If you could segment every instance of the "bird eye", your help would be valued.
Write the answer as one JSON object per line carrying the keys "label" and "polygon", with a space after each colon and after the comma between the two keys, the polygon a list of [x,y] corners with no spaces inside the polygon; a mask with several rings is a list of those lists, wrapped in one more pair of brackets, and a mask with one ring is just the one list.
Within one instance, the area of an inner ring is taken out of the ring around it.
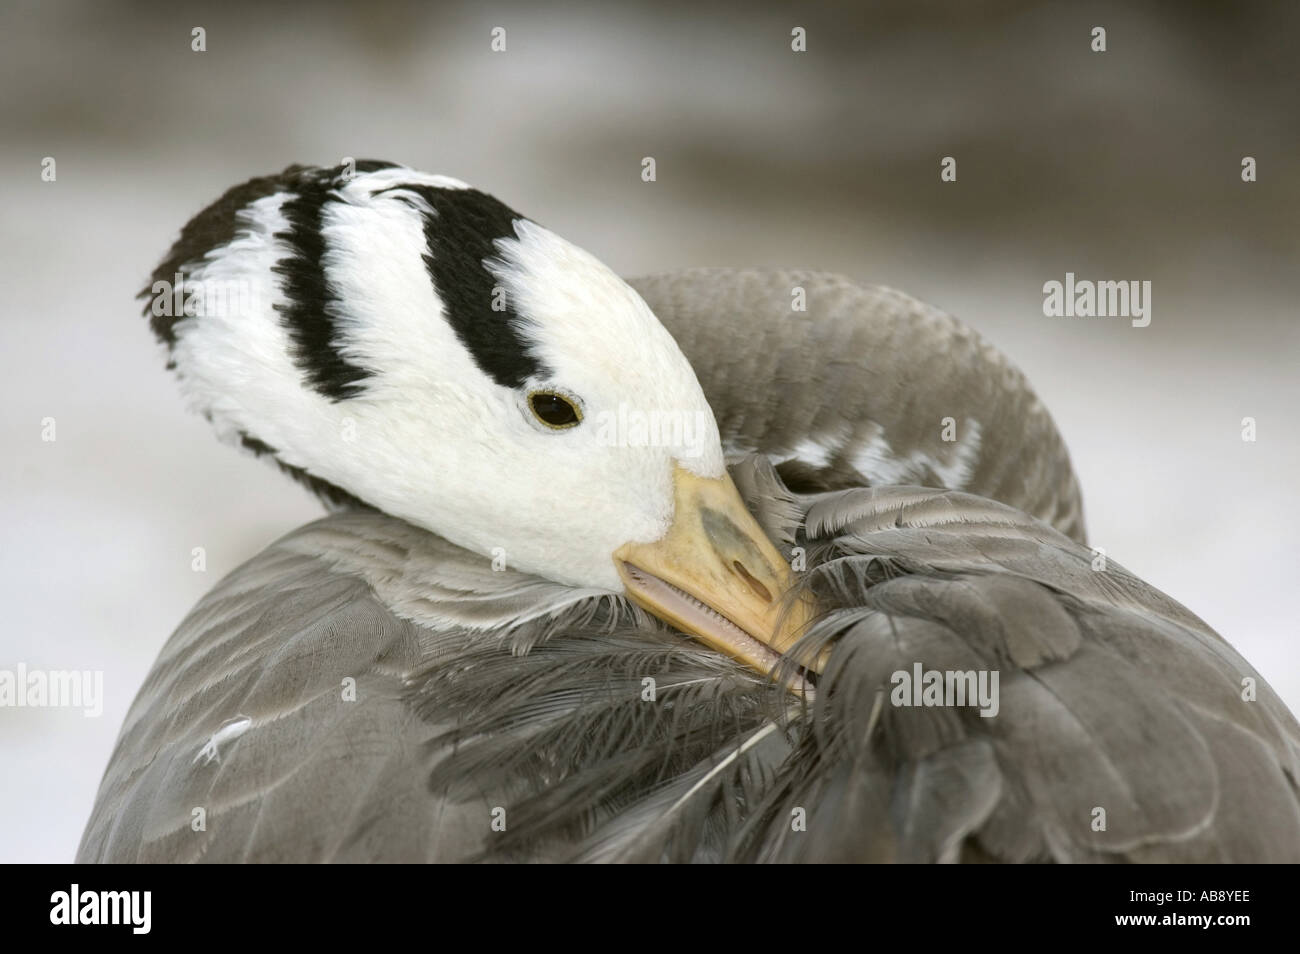
{"label": "bird eye", "polygon": [[582,419],[581,413],[573,402],[561,395],[551,392],[538,391],[530,394],[528,400],[530,408],[538,420],[548,427],[555,429],[566,429],[577,425]]}

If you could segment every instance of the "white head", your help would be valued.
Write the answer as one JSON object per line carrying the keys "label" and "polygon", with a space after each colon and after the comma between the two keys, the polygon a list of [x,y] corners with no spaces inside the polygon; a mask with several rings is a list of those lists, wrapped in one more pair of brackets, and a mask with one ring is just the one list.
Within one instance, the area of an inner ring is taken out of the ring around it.
{"label": "white head", "polygon": [[[715,420],[686,357],[637,293],[589,254],[460,181],[366,161],[355,168],[295,168],[236,187],[193,219],[154,276],[149,311],[191,403],[210,419],[222,437],[266,453],[327,496],[356,499],[511,567],[568,584],[622,591],[631,588],[621,548],[664,541],[681,515],[683,485],[729,486]],[[773,582],[772,547],[745,524],[747,575]],[[746,515],[736,499],[709,498],[739,533]]]}

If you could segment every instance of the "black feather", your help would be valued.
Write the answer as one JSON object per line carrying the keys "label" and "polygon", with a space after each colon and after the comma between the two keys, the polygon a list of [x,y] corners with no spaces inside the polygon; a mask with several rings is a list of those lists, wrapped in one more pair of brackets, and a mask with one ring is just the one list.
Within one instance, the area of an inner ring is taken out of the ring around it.
{"label": "black feather", "polygon": [[485,263],[497,255],[496,240],[516,237],[515,223],[524,218],[493,197],[476,189],[440,188],[424,185],[401,185],[385,191],[401,191],[421,196],[433,213],[425,212],[424,229],[427,248],[423,260],[442,303],[447,320],[478,366],[501,386],[515,389],[544,370],[521,331],[521,318],[508,298],[501,310],[493,310],[494,292],[498,282]]}
{"label": "black feather", "polygon": [[275,304],[292,342],[291,354],[309,386],[334,401],[354,397],[362,391],[363,383],[373,372],[352,362],[344,353],[338,318],[343,303],[328,277],[324,262],[328,245],[323,226],[329,205],[340,200],[336,189],[341,183],[342,167],[327,170],[305,170],[297,175],[291,185],[294,194],[280,208],[290,227],[275,236],[290,249],[290,254],[275,265],[273,271],[283,276],[283,291],[288,301]]}
{"label": "black feather", "polygon": [[[149,285],[136,297],[152,301],[153,287],[158,282],[174,283],[176,274],[184,274],[187,269],[202,262],[209,253],[228,244],[236,238],[247,225],[241,221],[242,214],[256,201],[286,189],[286,183],[303,171],[305,167],[294,164],[278,175],[256,177],[229,189],[217,200],[189,220],[167,254],[152,273]],[[174,346],[176,339],[174,326],[184,315],[154,315],[150,303],[143,309],[156,336],[170,348]]]}

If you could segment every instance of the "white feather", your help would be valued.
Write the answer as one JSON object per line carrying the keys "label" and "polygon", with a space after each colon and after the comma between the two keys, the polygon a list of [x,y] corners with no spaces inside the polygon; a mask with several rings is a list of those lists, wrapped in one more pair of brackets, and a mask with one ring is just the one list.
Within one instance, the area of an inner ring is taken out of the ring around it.
{"label": "white feather", "polygon": [[[669,527],[673,506],[671,475],[675,463],[706,477],[725,472],[716,423],[688,361],[639,295],[594,257],[527,219],[517,222],[518,237],[498,240],[499,257],[488,264],[522,323],[521,333],[550,374],[517,390],[500,386],[480,369],[455,334],[425,265],[424,204],[412,191],[388,191],[405,183],[465,189],[460,181],[397,168],[359,175],[338,190],[343,201],[325,204],[323,268],[341,305],[332,312],[337,348],[349,363],[372,372],[358,396],[335,402],[311,388],[292,359],[292,343],[274,306],[286,299],[274,266],[291,252],[273,236],[287,228],[281,193],[252,204],[242,234],[191,271],[193,281],[243,280],[251,283],[260,306],[251,314],[207,315],[178,321],[174,355],[189,397],[230,441],[246,433],[274,447],[281,460],[338,486],[373,505],[508,566],[572,585],[622,590],[611,554],[625,542],[656,540]],[[686,420],[691,446],[613,441],[595,422],[626,412]],[[580,399],[585,423],[560,433],[538,425],[527,406],[527,390],[545,385]]]}

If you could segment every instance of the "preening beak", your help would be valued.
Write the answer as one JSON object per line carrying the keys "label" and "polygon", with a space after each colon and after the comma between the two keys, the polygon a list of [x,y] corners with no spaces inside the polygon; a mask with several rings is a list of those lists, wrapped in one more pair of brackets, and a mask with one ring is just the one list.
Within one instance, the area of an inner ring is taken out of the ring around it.
{"label": "preening beak", "polygon": [[[709,645],[765,674],[771,673],[811,616],[811,607],[803,599],[787,607],[782,598],[793,582],[787,564],[745,506],[729,474],[717,479],[701,478],[677,466],[674,475],[675,512],[672,525],[664,538],[650,543],[627,543],[613,554],[629,597],[643,608]],[[791,689],[807,692],[811,687],[799,676]]]}

